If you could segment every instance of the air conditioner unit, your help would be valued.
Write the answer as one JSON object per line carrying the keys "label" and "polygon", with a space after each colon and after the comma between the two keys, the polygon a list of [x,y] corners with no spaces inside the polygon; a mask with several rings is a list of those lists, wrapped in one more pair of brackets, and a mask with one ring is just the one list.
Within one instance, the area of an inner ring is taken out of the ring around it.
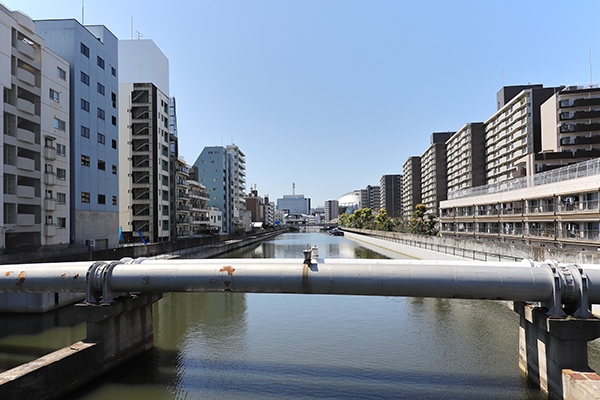
{"label": "air conditioner unit", "polygon": [[86,244],[89,246],[90,250],[95,250],[95,239],[88,239],[90,240],[86,240]]}

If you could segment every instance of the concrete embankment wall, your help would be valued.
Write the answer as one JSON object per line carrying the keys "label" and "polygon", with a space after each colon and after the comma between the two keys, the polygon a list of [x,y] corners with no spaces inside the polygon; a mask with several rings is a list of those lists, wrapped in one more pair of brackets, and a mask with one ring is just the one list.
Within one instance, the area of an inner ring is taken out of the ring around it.
{"label": "concrete embankment wall", "polygon": [[[343,228],[345,233],[350,232],[364,236],[381,239],[380,243],[383,247],[385,242],[397,242],[398,248],[402,252],[418,258],[429,259],[455,259],[446,256],[460,257],[458,259],[470,259],[494,261],[517,261],[523,259],[530,259],[536,261],[554,260],[565,263],[592,264],[600,264],[600,252],[585,251],[528,245],[523,245],[498,242],[489,242],[432,236],[413,235],[396,232],[389,232],[348,228]],[[434,253],[445,253],[438,256]],[[385,246],[393,246],[389,244]]]}

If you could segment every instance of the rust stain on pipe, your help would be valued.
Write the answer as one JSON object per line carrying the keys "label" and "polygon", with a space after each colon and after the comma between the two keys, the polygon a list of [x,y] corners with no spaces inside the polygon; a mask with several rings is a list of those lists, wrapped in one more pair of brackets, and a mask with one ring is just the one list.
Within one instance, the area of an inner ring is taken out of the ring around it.
{"label": "rust stain on pipe", "polygon": [[227,287],[228,286],[231,284],[231,281],[224,281],[224,283]]}
{"label": "rust stain on pipe", "polygon": [[78,273],[74,275],[73,278],[74,279],[78,279],[79,275],[79,273]]}
{"label": "rust stain on pipe", "polygon": [[211,279],[208,281],[212,284],[218,282],[218,279]]}
{"label": "rust stain on pipe", "polygon": [[26,272],[24,271],[22,271],[18,276],[17,284],[16,285],[20,287],[22,286],[25,280],[26,276]]}
{"label": "rust stain on pipe", "polygon": [[232,275],[235,270],[235,269],[230,266],[225,266],[218,271],[221,272],[227,272],[228,274],[228,276],[232,276]]}
{"label": "rust stain on pipe", "polygon": [[5,274],[5,276],[9,276],[15,272],[13,271],[7,271]]}
{"label": "rust stain on pipe", "polygon": [[61,278],[65,278],[69,275],[67,273],[63,273],[62,275],[61,273]]}

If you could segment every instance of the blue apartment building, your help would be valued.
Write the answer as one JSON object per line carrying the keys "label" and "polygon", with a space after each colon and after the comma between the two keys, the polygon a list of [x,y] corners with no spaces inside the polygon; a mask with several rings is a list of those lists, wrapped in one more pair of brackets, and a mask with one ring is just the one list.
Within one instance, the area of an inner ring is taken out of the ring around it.
{"label": "blue apartment building", "polygon": [[74,19],[36,21],[36,33],[45,39],[46,46],[65,59],[70,63],[70,152],[71,211],[70,220],[71,243],[87,244],[96,249],[116,247],[119,243],[118,168],[118,107],[117,103],[118,91],[118,39],[105,26],[93,25],[84,26]]}

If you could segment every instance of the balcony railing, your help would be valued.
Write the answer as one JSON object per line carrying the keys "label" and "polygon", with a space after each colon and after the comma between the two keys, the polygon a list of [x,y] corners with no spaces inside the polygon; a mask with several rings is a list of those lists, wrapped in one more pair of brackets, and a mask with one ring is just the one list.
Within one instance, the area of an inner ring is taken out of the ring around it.
{"label": "balcony railing", "polygon": [[500,193],[549,184],[596,175],[600,175],[600,158],[596,158],[590,160],[560,168],[520,178],[514,179],[492,184],[454,191],[448,193],[448,200],[479,196]]}
{"label": "balcony railing", "polygon": [[600,237],[598,230],[589,230],[572,229],[568,230],[558,230],[558,237],[562,239],[582,240],[593,241],[598,241]]}
{"label": "balcony railing", "polygon": [[530,205],[526,206],[526,210],[525,213],[528,214],[548,213],[552,213],[556,211],[556,205],[554,204],[545,204],[543,205]]}
{"label": "balcony railing", "polygon": [[567,212],[590,211],[599,211],[599,200],[590,200],[588,201],[578,201],[570,203],[561,203],[558,208],[559,212]]}

